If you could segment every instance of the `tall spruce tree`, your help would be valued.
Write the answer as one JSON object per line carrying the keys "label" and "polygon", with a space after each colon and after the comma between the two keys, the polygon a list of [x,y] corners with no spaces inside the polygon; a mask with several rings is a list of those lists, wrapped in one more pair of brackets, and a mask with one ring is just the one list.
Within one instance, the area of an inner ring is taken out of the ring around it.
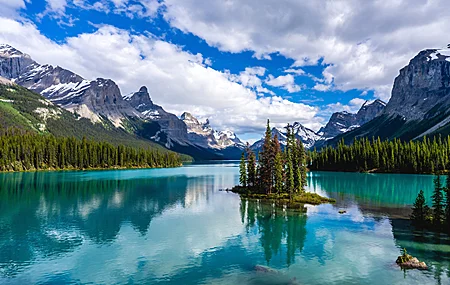
{"label": "tall spruce tree", "polygon": [[272,138],[270,124],[270,122],[268,118],[266,129],[263,147],[262,146],[262,151],[259,156],[259,168],[260,172],[259,174],[261,182],[261,186],[262,190],[266,192],[266,194],[270,194],[272,192],[273,180],[273,169],[274,163],[273,159]]}
{"label": "tall spruce tree", "polygon": [[243,187],[247,187],[247,170],[245,157],[245,153],[243,152],[241,156],[240,163],[240,185]]}
{"label": "tall spruce tree", "polygon": [[257,178],[256,175],[256,158],[254,153],[248,146],[247,149],[247,183],[249,187],[253,187],[253,189],[256,185]]}
{"label": "tall spruce tree", "polygon": [[441,179],[440,175],[437,175],[434,180],[435,189],[434,190],[432,197],[433,207],[432,212],[433,224],[437,229],[441,229],[443,219],[444,219],[443,190]]}
{"label": "tall spruce tree", "polygon": [[306,160],[306,156],[304,146],[302,142],[303,141],[298,140],[297,142],[297,146],[299,155],[300,169],[301,182],[300,187],[302,192],[304,192],[304,190],[307,185],[307,175]]}
{"label": "tall spruce tree", "polygon": [[426,224],[427,219],[429,215],[430,210],[426,203],[423,190],[420,190],[420,191],[413,205],[413,207],[411,216],[411,220],[412,220],[414,225],[418,227],[424,227]]}
{"label": "tall spruce tree", "polygon": [[447,230],[450,232],[450,172],[448,172],[446,182],[445,194],[446,192],[445,199],[445,206],[446,204],[445,211],[445,221]]}
{"label": "tall spruce tree", "polygon": [[283,156],[281,152],[281,149],[277,134],[275,134],[273,141],[273,149],[275,154],[274,163],[274,185],[275,191],[280,194],[283,190],[284,178],[283,179],[284,171]]}

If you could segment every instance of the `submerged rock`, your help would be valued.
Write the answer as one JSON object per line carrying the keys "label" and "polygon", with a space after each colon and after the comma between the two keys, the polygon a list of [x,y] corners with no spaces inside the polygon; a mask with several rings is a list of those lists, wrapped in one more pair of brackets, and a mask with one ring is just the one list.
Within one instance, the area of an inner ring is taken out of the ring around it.
{"label": "submerged rock", "polygon": [[403,251],[403,255],[399,256],[396,261],[397,264],[403,269],[412,269],[427,270],[428,268],[425,262],[421,262],[416,258],[408,254],[407,253],[405,248]]}

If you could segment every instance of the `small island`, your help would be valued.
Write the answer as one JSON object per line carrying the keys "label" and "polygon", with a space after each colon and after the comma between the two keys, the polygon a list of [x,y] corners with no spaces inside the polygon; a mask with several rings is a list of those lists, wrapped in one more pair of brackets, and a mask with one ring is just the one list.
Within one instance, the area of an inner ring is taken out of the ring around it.
{"label": "small island", "polygon": [[318,205],[324,203],[335,203],[334,199],[323,197],[315,193],[309,193],[304,190],[307,183],[306,176],[307,170],[306,163],[307,159],[305,150],[302,142],[296,138],[292,126],[288,124],[286,127],[287,131],[287,141],[283,151],[277,135],[272,138],[270,123],[268,119],[262,151],[258,155],[258,162],[257,162],[255,153],[248,147],[241,157],[240,166],[240,185],[233,187],[231,191],[238,194],[243,198],[267,200],[272,201],[279,205],[285,205],[290,208],[296,208],[306,204]]}
{"label": "small island", "polygon": [[397,258],[396,263],[403,269],[412,269],[427,270],[428,268],[425,262],[421,262],[416,258],[412,256],[407,253],[406,249],[403,249],[403,254]]}

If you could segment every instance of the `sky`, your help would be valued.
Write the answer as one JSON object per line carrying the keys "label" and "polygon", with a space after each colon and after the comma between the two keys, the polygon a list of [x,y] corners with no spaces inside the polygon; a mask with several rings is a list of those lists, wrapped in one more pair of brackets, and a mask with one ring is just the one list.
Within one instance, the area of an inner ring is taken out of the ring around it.
{"label": "sky", "polygon": [[394,80],[400,71],[421,49],[445,47],[450,41],[446,34],[450,29],[450,0],[374,0],[370,1],[350,0],[179,0],[0,0],[0,43],[7,43],[28,54],[39,63],[57,65],[77,73],[86,79],[111,78],[118,84],[123,94],[135,92],[142,86],[147,86],[153,101],[178,116],[187,111],[201,119],[208,118],[214,129],[235,131],[242,140],[253,141],[261,137],[267,119],[271,120],[272,125],[281,127],[288,123],[298,122],[316,131],[325,124],[333,112],[340,111],[356,112],[365,101],[377,99],[388,101]]}

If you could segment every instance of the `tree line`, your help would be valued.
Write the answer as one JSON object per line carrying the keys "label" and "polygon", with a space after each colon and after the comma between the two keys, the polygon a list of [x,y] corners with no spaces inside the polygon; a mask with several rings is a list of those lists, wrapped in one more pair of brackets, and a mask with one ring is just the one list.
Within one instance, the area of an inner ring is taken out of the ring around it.
{"label": "tree line", "polygon": [[370,140],[367,138],[357,139],[350,145],[345,145],[343,140],[339,142],[336,148],[330,147],[323,148],[320,152],[315,150],[310,153],[309,169],[314,170],[363,172],[369,171],[384,172],[413,173],[434,173],[437,171],[450,170],[450,136],[444,139],[440,137],[435,137],[432,139],[426,137],[420,140],[406,142],[396,139],[389,141],[381,141],[380,138]]}
{"label": "tree line", "polygon": [[265,194],[280,193],[289,193],[290,195],[303,192],[306,185],[306,153],[302,142],[295,138],[293,126],[289,125],[286,126],[287,134],[287,141],[283,152],[277,135],[272,138],[270,123],[268,119],[262,151],[258,155],[259,159],[257,163],[255,154],[248,146],[246,152],[242,153],[240,164],[240,186],[252,193],[261,193]]}
{"label": "tree line", "polygon": [[413,206],[413,210],[411,216],[411,220],[416,227],[423,228],[430,228],[439,231],[446,231],[450,232],[450,172],[446,179],[446,185],[444,186],[441,180],[441,176],[437,175],[434,180],[434,190],[431,198],[432,202],[432,207],[430,208],[427,204],[423,190],[420,190]]}
{"label": "tree line", "polygon": [[103,168],[135,168],[173,167],[181,165],[181,159],[179,155],[170,151],[164,152],[150,148],[135,148],[122,145],[115,146],[109,143],[90,140],[84,138],[80,140],[73,137],[56,137],[50,134],[43,135],[16,129],[8,129],[0,132],[0,171],[15,171],[48,170]]}

